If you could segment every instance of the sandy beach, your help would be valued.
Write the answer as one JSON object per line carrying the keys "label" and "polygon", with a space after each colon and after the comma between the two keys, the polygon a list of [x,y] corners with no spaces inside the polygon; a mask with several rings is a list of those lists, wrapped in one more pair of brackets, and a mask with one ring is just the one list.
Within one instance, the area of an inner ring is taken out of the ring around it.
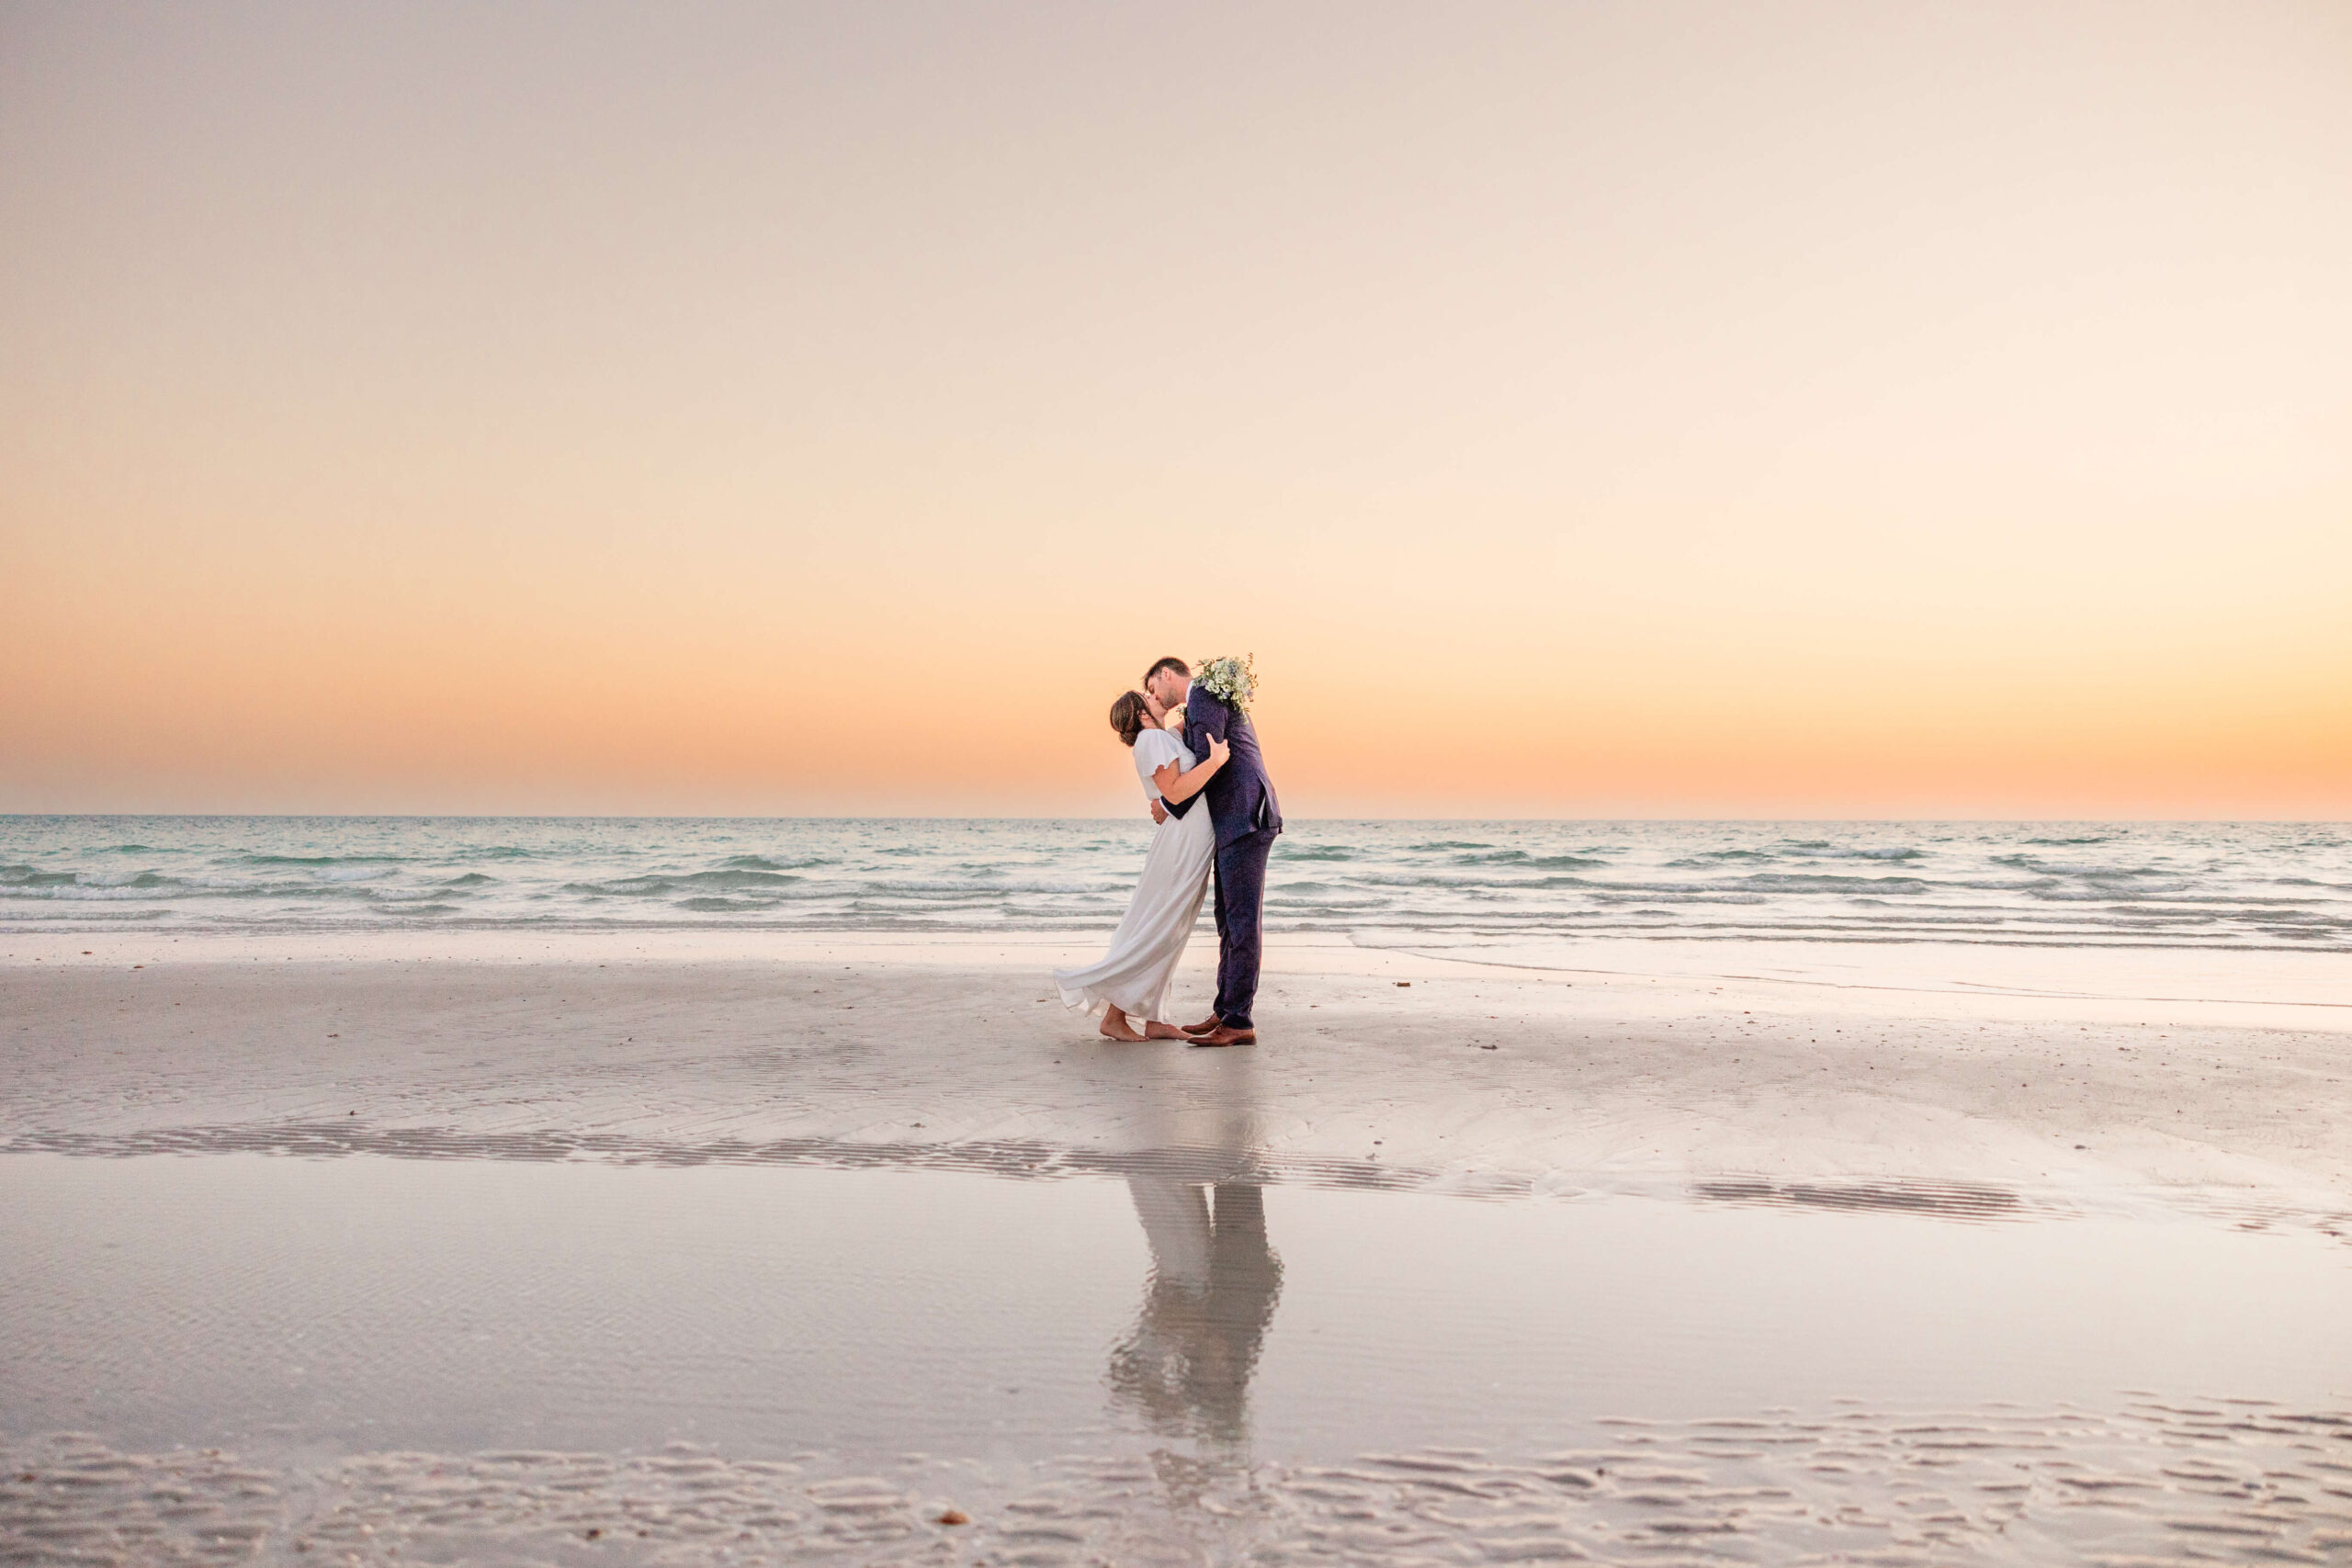
{"label": "sandy beach", "polygon": [[[1021,1145],[1069,1160],[1198,1143],[1182,1113],[1229,1094],[1245,1097],[1246,1131],[1216,1134],[1273,1168],[1363,1168],[1387,1182],[1542,1192],[1728,1179],[1991,1185],[2046,1202],[2225,1201],[2327,1223],[2352,1207],[2352,1128],[2339,1113],[2352,1074],[2352,986],[2319,955],[2286,982],[2256,972],[2234,997],[1970,992],[1755,978],[1751,953],[1673,953],[1684,973],[1533,972],[1292,938],[1270,956],[1265,1045],[1237,1057],[1106,1043],[1054,1001],[1043,976],[1085,941],[796,936],[471,938],[454,958],[446,941],[371,937],[358,942],[21,936],[0,976],[16,1041],[0,1084],[14,1148],[300,1147],[300,1138],[337,1135],[354,1148],[530,1146],[632,1157],[727,1159],[787,1139],[924,1151]],[[1185,973],[1205,993],[1207,953],[1194,952]]]}
{"label": "sandy beach", "polygon": [[[2185,1544],[2325,1554],[2352,1540],[2351,1137],[2342,1115],[2352,1018],[2325,958],[2173,973],[2169,998],[2128,965],[1914,951],[1840,980],[1817,953],[1640,945],[1621,968],[1524,970],[1300,936],[1272,949],[1254,1050],[1114,1044],[1053,1000],[1045,975],[1086,939],[739,933],[188,938],[151,934],[17,936],[0,973],[0,1159],[12,1176],[0,1363],[0,1537],[16,1561],[1023,1562],[1798,1560],[1862,1551],[1883,1562],[2176,1560]],[[1206,990],[1197,950],[1178,990]]]}

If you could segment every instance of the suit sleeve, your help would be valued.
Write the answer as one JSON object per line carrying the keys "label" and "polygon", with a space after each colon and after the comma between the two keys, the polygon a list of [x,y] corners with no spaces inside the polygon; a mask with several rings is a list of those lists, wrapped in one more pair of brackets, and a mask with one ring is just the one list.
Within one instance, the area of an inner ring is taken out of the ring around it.
{"label": "suit sleeve", "polygon": [[[1185,709],[1184,743],[1196,758],[1205,759],[1204,738],[1212,733],[1220,740],[1225,739],[1226,720],[1222,705],[1195,688],[1189,697]],[[1180,818],[1205,799],[1207,792],[1204,789],[1183,801],[1164,803],[1170,813]],[[1210,722],[1213,716],[1216,725],[1212,730]]]}
{"label": "suit sleeve", "polygon": [[[1195,687],[1188,699],[1184,729],[1185,743],[1196,758],[1205,761],[1207,753],[1206,740],[1212,738],[1221,742],[1229,740],[1230,710],[1223,703]],[[1206,798],[1208,791],[1204,788],[1183,802],[1169,804],[1168,810],[1180,817]]]}

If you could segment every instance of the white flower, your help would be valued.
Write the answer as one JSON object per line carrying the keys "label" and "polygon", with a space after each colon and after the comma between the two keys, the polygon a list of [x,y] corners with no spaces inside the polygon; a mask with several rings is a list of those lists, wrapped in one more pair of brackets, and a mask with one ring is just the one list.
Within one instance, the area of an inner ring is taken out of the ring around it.
{"label": "white flower", "polygon": [[1239,659],[1226,655],[1204,660],[1198,682],[1206,690],[1244,713],[1255,692],[1254,654]]}

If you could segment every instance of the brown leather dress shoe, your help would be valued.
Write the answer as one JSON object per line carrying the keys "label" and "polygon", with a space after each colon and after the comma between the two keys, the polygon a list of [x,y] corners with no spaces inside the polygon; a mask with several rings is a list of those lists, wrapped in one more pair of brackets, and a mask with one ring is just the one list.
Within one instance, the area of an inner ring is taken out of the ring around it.
{"label": "brown leather dress shoe", "polygon": [[1196,1046],[1214,1047],[1250,1044],[1257,1043],[1254,1029],[1237,1029],[1221,1025],[1211,1032],[1191,1036],[1191,1043]]}
{"label": "brown leather dress shoe", "polygon": [[1211,1015],[1208,1019],[1199,1023],[1182,1026],[1182,1032],[1189,1036],[1204,1034],[1215,1031],[1222,1026],[1222,1021],[1215,1015]]}

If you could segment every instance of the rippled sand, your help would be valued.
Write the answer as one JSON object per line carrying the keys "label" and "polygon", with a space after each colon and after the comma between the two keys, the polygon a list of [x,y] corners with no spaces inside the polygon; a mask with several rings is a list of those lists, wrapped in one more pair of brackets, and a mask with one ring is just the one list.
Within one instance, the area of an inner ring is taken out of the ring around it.
{"label": "rippled sand", "polygon": [[1849,1410],[1611,1427],[1589,1448],[1509,1456],[1461,1450],[1363,1454],[1344,1464],[1295,1466],[1161,1455],[1116,1461],[1062,1455],[1014,1469],[910,1455],[878,1473],[847,1473],[834,1455],[753,1461],[683,1444],[632,1456],[524,1452],[375,1454],[298,1470],[257,1467],[222,1452],[123,1453],[80,1434],[0,1449],[0,1549],[13,1561],[242,1562],[260,1551],[275,1560],[387,1564],[422,1562],[985,1563],[1744,1562],[2182,1563],[2211,1561],[2336,1562],[2352,1550],[2352,1417],[2256,1404],[2174,1406],[2144,1402],[2116,1416],[2017,1410],[1934,1414]]}

